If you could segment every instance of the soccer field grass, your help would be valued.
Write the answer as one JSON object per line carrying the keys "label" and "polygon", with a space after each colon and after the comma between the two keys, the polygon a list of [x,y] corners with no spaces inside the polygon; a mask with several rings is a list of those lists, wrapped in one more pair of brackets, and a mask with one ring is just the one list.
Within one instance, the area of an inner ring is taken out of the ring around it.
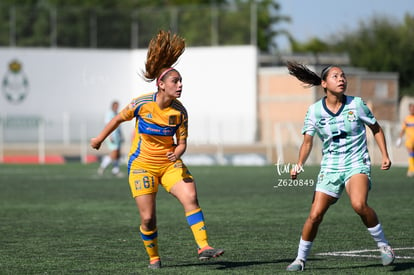
{"label": "soccer field grass", "polygon": [[[222,257],[205,262],[198,262],[195,244],[180,204],[162,189],[158,193],[157,212],[160,253],[164,264],[162,270],[152,271],[147,269],[148,260],[138,232],[139,216],[126,179],[113,178],[109,174],[101,177],[96,175],[97,164],[82,165],[73,163],[64,165],[0,165],[0,274],[154,274],[283,274],[286,267],[295,257],[301,229],[309,210],[314,186],[310,186],[316,177],[319,167],[305,167],[305,172],[300,176],[301,184],[294,182],[289,186],[287,174],[277,170],[275,166],[255,167],[189,167],[196,179],[199,199],[207,223],[210,245],[227,250]],[[351,208],[346,194],[328,211],[321,226],[306,267],[308,274],[414,274],[414,180],[405,178],[405,168],[394,167],[389,171],[382,171],[377,167],[372,167],[373,185],[368,203],[376,210],[388,239],[396,251],[397,259],[392,266],[385,267],[381,265],[375,243],[358,217]]]}

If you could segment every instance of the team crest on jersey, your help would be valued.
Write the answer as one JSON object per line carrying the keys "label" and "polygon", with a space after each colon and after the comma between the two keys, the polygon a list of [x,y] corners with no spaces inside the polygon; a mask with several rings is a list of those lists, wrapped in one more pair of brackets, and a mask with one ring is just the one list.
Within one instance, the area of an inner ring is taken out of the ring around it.
{"label": "team crest on jersey", "polygon": [[169,125],[177,125],[179,120],[177,115],[173,115],[169,116]]}
{"label": "team crest on jersey", "polygon": [[9,68],[4,77],[2,83],[2,91],[7,100],[12,103],[15,104],[21,103],[27,96],[29,91],[29,84],[28,80],[26,76],[22,70],[22,64],[17,60],[12,60],[9,64],[8,68]]}
{"label": "team crest on jersey", "polygon": [[351,122],[356,121],[356,116],[354,112],[353,111],[349,111],[347,115],[348,122],[349,121]]}

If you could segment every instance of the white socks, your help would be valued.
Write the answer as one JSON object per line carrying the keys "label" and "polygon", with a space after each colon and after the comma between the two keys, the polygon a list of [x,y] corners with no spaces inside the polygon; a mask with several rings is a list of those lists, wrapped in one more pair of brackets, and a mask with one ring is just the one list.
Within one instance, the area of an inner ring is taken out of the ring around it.
{"label": "white socks", "polygon": [[119,165],[117,165],[113,167],[111,172],[113,172],[111,173],[115,175],[118,174],[120,171]]}
{"label": "white socks", "polygon": [[[378,247],[387,246],[389,242],[385,239],[384,232],[383,232],[381,224],[377,224],[376,226],[371,228],[367,228],[369,232],[377,244]],[[306,261],[311,249],[313,242],[307,241],[306,241],[301,238],[299,244],[297,256],[296,260],[297,259],[299,259],[303,261]]]}
{"label": "white socks", "polygon": [[297,258],[295,259],[299,259],[303,261],[306,261],[311,249],[313,242],[307,241],[306,241],[301,238],[299,244]]}
{"label": "white socks", "polygon": [[110,164],[112,160],[111,160],[110,156],[106,155],[105,155],[102,160],[100,166],[103,170],[104,169]]}
{"label": "white socks", "polygon": [[367,228],[369,232],[377,244],[378,247],[386,246],[388,245],[388,241],[385,238],[383,230],[381,225],[380,223],[375,226],[376,227],[368,228]]}

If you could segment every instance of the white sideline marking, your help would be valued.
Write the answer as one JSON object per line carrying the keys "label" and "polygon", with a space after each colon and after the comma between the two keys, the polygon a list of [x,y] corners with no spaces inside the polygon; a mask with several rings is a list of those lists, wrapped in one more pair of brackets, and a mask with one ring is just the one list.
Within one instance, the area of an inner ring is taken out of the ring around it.
{"label": "white sideline marking", "polygon": [[[377,255],[367,254],[362,254],[360,253],[371,252],[378,252],[378,249],[366,249],[364,250],[358,250],[344,251],[330,252],[318,253],[315,255],[324,256],[334,256],[355,257],[376,258],[380,258],[381,257]],[[400,259],[414,259],[414,256],[400,256],[396,255],[395,258]],[[414,247],[407,247],[403,248],[393,248],[394,251],[403,250],[414,250]]]}

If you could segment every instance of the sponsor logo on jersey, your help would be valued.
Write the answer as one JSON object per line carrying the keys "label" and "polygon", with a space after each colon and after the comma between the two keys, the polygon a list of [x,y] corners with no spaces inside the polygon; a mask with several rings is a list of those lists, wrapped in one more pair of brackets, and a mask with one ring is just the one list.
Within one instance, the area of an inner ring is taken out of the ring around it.
{"label": "sponsor logo on jersey", "polygon": [[143,169],[136,169],[131,172],[134,174],[138,174],[147,173],[147,170]]}

